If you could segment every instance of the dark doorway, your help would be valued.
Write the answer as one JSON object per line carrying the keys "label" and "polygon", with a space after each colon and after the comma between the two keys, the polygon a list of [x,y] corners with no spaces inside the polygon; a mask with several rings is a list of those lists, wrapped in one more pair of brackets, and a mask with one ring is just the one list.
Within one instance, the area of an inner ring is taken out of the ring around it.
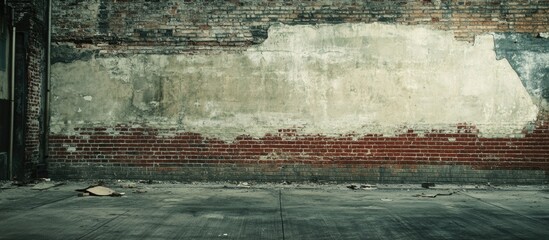
{"label": "dark doorway", "polygon": [[12,164],[13,178],[18,179],[25,179],[25,147],[26,135],[27,105],[28,78],[27,63],[28,41],[28,33],[18,31],[16,34],[15,47],[15,81],[14,114],[13,157]]}
{"label": "dark doorway", "polygon": [[[2,13],[0,25],[0,179],[4,180],[9,179],[25,179],[25,164],[26,158],[25,153],[27,110],[28,76],[28,65],[27,56],[29,45],[29,35],[27,30],[29,25],[28,18],[24,18],[19,22],[17,26],[13,26],[10,18],[12,10],[0,3]],[[14,27],[21,30],[14,33]]]}

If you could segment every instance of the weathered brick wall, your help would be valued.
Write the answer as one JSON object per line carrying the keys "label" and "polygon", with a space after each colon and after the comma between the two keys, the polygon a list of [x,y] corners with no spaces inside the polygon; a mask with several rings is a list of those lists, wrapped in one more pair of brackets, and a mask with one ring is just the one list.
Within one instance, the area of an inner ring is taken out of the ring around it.
{"label": "weathered brick wall", "polygon": [[271,24],[311,24],[364,23],[379,22],[412,25],[430,25],[437,29],[454,31],[456,39],[472,42],[475,34],[489,32],[514,32],[536,34],[548,31],[549,13],[549,0],[528,0],[512,1],[490,0],[407,0],[391,1],[387,0],[361,1],[287,1],[280,0],[268,1],[162,1],[119,1],[103,0],[85,1],[69,0],[67,1],[54,1],[53,25],[53,40],[59,42],[68,42],[80,44],[91,44],[109,54],[120,52],[183,52],[196,50],[227,49],[241,49],[249,45],[262,42],[267,36],[267,30]]}
{"label": "weathered brick wall", "polygon": [[[385,136],[375,132],[364,135],[342,133],[339,137],[330,135],[305,133],[297,129],[284,129],[258,137],[242,135],[231,142],[204,135],[199,132],[185,132],[180,129],[158,128],[147,122],[131,122],[114,125],[95,123],[71,129],[66,133],[52,133],[50,137],[50,172],[53,177],[66,178],[139,178],[193,180],[222,180],[226,179],[275,181],[282,180],[315,180],[393,182],[415,182],[426,181],[453,182],[546,183],[549,175],[549,119],[542,106],[538,119],[520,132],[494,137],[481,136],[473,125],[456,123],[454,131],[423,130],[411,129],[406,133],[395,136]],[[168,1],[110,1],[106,0],[84,1],[62,1],[56,0],[53,9],[53,39],[57,46],[54,62],[70,62],[94,57],[123,56],[127,54],[212,54],[245,50],[252,45],[261,43],[268,37],[267,31],[271,25],[280,23],[293,25],[308,24],[366,23],[379,22],[402,25],[427,25],[435,29],[452,31],[456,39],[471,42],[476,34],[489,32],[524,33],[533,37],[549,32],[549,1],[424,1]]]}
{"label": "weathered brick wall", "polygon": [[[47,133],[44,124],[45,119],[44,110],[44,98],[45,84],[47,76],[46,67],[47,62],[46,58],[47,38],[47,26],[44,20],[32,22],[30,37],[30,48],[28,54],[28,76],[29,80],[28,84],[27,113],[26,145],[25,149],[26,155],[26,164],[25,168],[27,173],[26,179],[33,178],[43,173],[38,173],[45,169],[45,166],[41,166],[44,162],[43,147],[44,149],[43,135]],[[45,12],[45,8],[40,9]]]}
{"label": "weathered brick wall", "polygon": [[373,135],[329,137],[320,135],[302,135],[295,129],[282,129],[277,133],[258,138],[240,136],[232,143],[204,137],[195,133],[180,133],[169,136],[157,129],[133,126],[118,126],[111,128],[88,128],[74,129],[79,133],[75,136],[51,135],[51,154],[54,158],[55,173],[57,177],[74,178],[136,178],[194,180],[258,180],[262,181],[307,180],[353,181],[358,180],[377,182],[411,182],[432,181],[452,183],[482,182],[503,183],[544,183],[549,167],[547,161],[549,157],[549,121],[541,121],[534,129],[517,138],[480,138],[473,126],[462,125],[456,126],[456,133],[414,133],[412,129],[408,133],[393,137]]}
{"label": "weathered brick wall", "polygon": [[46,78],[46,68],[47,28],[47,1],[42,0],[38,1],[7,1],[7,4],[13,7],[15,16],[14,25],[21,25],[20,21],[26,21],[22,24],[22,28],[17,31],[26,31],[28,34],[28,48],[26,54],[27,70],[27,85],[26,96],[15,96],[17,97],[26,98],[26,119],[24,147],[25,155],[21,166],[23,169],[24,176],[17,176],[18,179],[23,180],[35,177],[38,166],[42,161],[41,149],[43,145],[41,138],[46,133],[42,124],[44,120],[43,111],[43,93],[44,89],[43,84]]}

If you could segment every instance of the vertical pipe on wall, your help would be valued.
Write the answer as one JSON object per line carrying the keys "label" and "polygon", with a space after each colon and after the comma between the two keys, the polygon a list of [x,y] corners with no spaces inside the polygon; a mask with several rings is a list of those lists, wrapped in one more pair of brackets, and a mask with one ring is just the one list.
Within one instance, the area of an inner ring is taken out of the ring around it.
{"label": "vertical pipe on wall", "polygon": [[44,102],[44,120],[43,128],[44,126],[43,137],[43,162],[48,157],[49,153],[48,148],[49,150],[49,140],[48,142],[50,116],[49,111],[49,104],[50,95],[51,63],[51,25],[51,15],[52,11],[51,0],[48,0],[48,20],[47,18],[48,24],[47,32],[46,59],[46,75],[44,84],[46,89],[45,97]]}
{"label": "vertical pipe on wall", "polygon": [[12,34],[12,39],[11,62],[11,74],[10,97],[10,105],[11,103],[10,110],[11,111],[10,118],[10,126],[9,149],[9,153],[8,172],[9,179],[13,179],[13,165],[14,131],[15,104],[15,57],[16,29],[17,28],[13,27]]}

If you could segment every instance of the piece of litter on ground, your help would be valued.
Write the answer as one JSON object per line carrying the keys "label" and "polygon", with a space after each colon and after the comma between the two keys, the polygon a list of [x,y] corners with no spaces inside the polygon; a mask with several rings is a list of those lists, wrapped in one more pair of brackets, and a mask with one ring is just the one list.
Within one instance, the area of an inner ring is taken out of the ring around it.
{"label": "piece of litter on ground", "polygon": [[452,192],[450,193],[445,193],[429,194],[424,194],[424,193],[413,195],[415,197],[434,198],[436,198],[438,196],[447,196],[454,195],[452,194],[456,192]]}
{"label": "piece of litter on ground", "polygon": [[417,194],[412,196],[417,197],[431,198],[434,198],[438,195],[434,194]]}
{"label": "piece of litter on ground", "polygon": [[427,183],[423,183],[421,184],[422,188],[426,188],[435,187],[435,184],[430,182],[425,182]]}
{"label": "piece of litter on ground", "polygon": [[131,183],[129,184],[124,184],[120,186],[123,188],[136,188],[137,187],[135,183]]}
{"label": "piece of litter on ground", "polygon": [[125,194],[123,193],[119,193],[109,188],[102,186],[90,186],[90,187],[83,189],[79,189],[75,191],[78,191],[88,193],[93,196],[121,196]]}
{"label": "piece of litter on ground", "polygon": [[87,196],[91,195],[87,192],[85,192],[81,193],[83,192],[77,194],[79,195],[76,196],[81,197]]}
{"label": "piece of litter on ground", "polygon": [[250,186],[250,184],[246,182],[242,182],[237,185],[239,187],[249,188]]}
{"label": "piece of litter on ground", "polygon": [[115,192],[110,195],[111,196],[116,197],[120,197],[125,195],[125,193],[121,192]]}
{"label": "piece of litter on ground", "polygon": [[378,188],[374,185],[366,184],[362,185],[359,187],[364,190],[374,190]]}
{"label": "piece of litter on ground", "polygon": [[352,185],[348,185],[347,188],[354,190],[355,190],[357,189],[357,185],[351,184]]}
{"label": "piece of litter on ground", "polygon": [[152,180],[140,180],[137,182],[142,183],[148,184],[152,184],[155,182]]}
{"label": "piece of litter on ground", "polygon": [[346,187],[353,190],[361,189],[364,190],[373,190],[378,188],[374,185],[367,184],[363,184],[359,186],[355,184],[351,184],[347,186]]}
{"label": "piece of litter on ground", "polygon": [[381,201],[390,202],[394,200],[387,198],[382,198]]}
{"label": "piece of litter on ground", "polygon": [[90,188],[86,189],[86,192],[88,192],[91,194],[98,196],[109,196],[116,192],[115,191],[109,188],[102,186],[97,186]]}

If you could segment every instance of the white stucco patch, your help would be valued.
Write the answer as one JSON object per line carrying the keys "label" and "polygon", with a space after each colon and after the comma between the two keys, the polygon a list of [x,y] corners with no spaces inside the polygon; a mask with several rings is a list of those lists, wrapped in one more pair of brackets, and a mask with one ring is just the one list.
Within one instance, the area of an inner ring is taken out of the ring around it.
{"label": "white stucco patch", "polygon": [[[169,126],[227,139],[244,134],[258,137],[281,128],[299,127],[304,133],[338,134],[350,132],[392,134],[404,127],[427,129],[450,129],[458,123],[476,124],[484,136],[497,136],[516,133],[535,118],[538,111],[516,74],[506,60],[496,60],[492,35],[478,36],[474,45],[455,40],[451,32],[434,30],[424,27],[375,24],[343,24],[311,26],[273,26],[269,31],[269,38],[262,44],[241,53],[225,53],[202,55],[136,55],[125,57],[93,59],[87,62],[59,63],[52,66],[55,100],[52,104],[52,131],[68,131],[67,120],[81,120],[105,124],[132,122],[154,123],[160,127]],[[78,115],[64,110],[67,105],[82,106],[74,96],[83,92],[93,95],[95,99],[84,106],[90,109]],[[153,108],[149,106],[151,102],[159,103]]]}

